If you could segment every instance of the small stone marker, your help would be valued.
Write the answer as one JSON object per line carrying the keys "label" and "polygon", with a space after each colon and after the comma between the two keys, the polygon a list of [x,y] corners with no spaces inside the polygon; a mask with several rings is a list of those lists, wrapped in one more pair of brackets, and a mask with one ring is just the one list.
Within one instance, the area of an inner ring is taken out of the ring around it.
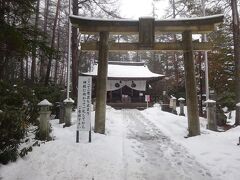
{"label": "small stone marker", "polygon": [[216,101],[212,100],[207,99],[209,100],[205,101],[207,109],[207,122],[208,120],[207,128],[210,130],[217,131],[217,127],[216,114]]}
{"label": "small stone marker", "polygon": [[234,118],[236,118],[235,122],[239,122],[240,120],[240,102],[236,104],[236,117]]}

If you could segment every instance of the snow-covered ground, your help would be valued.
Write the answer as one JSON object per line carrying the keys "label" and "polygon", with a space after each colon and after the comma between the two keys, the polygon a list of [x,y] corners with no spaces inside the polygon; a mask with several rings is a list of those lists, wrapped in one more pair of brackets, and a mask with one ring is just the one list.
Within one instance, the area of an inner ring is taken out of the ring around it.
{"label": "snow-covered ground", "polygon": [[240,134],[240,127],[235,128],[225,132],[213,132],[206,129],[206,120],[201,118],[201,136],[188,138],[184,138],[187,134],[187,121],[186,117],[182,117],[161,111],[159,105],[142,111],[134,109],[130,110],[115,110],[109,107],[107,109],[106,135],[93,134],[92,143],[88,143],[88,134],[83,132],[80,135],[81,139],[80,143],[75,143],[76,129],[76,113],[73,113],[73,127],[65,128],[58,124],[58,120],[52,120],[53,134],[55,140],[41,144],[41,147],[34,147],[32,152],[16,162],[0,166],[0,179],[13,180],[17,179],[22,180],[70,180],[74,179],[79,180],[166,180],[183,180],[187,179],[202,180],[238,180],[240,177],[240,147],[237,145]]}

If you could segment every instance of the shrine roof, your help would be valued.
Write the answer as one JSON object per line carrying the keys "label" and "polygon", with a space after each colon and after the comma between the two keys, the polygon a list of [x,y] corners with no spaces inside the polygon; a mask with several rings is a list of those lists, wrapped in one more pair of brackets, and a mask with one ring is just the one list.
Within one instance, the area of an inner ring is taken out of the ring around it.
{"label": "shrine roof", "polygon": [[[164,77],[164,75],[151,72],[145,64],[141,62],[140,63],[136,62],[109,62],[108,67],[108,79],[144,79],[148,80],[147,79],[159,78]],[[84,75],[97,76],[98,64],[94,64],[91,71],[86,73],[81,73]]]}

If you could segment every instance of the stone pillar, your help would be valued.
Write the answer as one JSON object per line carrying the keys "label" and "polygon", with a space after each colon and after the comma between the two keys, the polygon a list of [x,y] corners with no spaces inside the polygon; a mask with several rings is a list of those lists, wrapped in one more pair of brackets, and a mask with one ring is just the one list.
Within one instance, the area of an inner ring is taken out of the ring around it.
{"label": "stone pillar", "polygon": [[236,122],[240,121],[240,102],[236,104],[236,121],[234,122]]}
{"label": "stone pillar", "polygon": [[172,102],[172,113],[177,115],[176,107],[176,103],[177,99],[174,97],[171,98]]}
{"label": "stone pillar", "polygon": [[188,135],[189,137],[193,136],[200,135],[200,128],[198,111],[197,92],[196,87],[195,70],[195,66],[193,56],[192,36],[192,32],[190,31],[186,31],[182,33],[183,45],[184,65],[185,74],[185,78],[186,98],[187,109],[188,119],[188,129],[189,133]]}
{"label": "stone pillar", "polygon": [[65,110],[64,117],[65,124],[64,127],[68,127],[71,126],[71,118],[73,105],[74,101],[70,98],[69,99],[65,99],[64,102],[64,106]]}
{"label": "stone pillar", "polygon": [[49,123],[51,111],[50,110],[50,106],[52,106],[52,104],[47,100],[45,99],[39,103],[38,102],[38,106],[40,106],[40,113],[39,111],[40,116],[39,133],[39,138],[42,140],[49,140],[50,136],[49,135],[50,125]]}
{"label": "stone pillar", "polygon": [[59,123],[60,124],[64,123],[66,121],[64,120],[65,114],[65,110],[64,103],[62,102],[60,102],[60,108],[59,106],[60,110]]}
{"label": "stone pillar", "polygon": [[106,108],[106,97],[107,91],[106,87],[107,79],[108,59],[108,51],[109,47],[108,46],[109,32],[100,32],[99,52],[98,71],[97,81],[96,94],[96,103],[95,122],[95,127],[94,131],[97,133],[105,134],[105,128]]}
{"label": "stone pillar", "polygon": [[177,99],[179,100],[180,110],[179,116],[185,116],[184,109],[184,103],[185,99],[181,97],[182,98]]}
{"label": "stone pillar", "polygon": [[56,102],[55,104],[56,108],[56,115],[55,119],[60,119],[60,102]]}
{"label": "stone pillar", "polygon": [[163,91],[163,103],[161,105],[161,110],[164,111],[169,111],[170,107],[169,106],[169,101],[168,96],[166,92],[167,91]]}
{"label": "stone pillar", "polygon": [[208,100],[204,103],[206,103],[207,113],[207,122],[208,120],[207,128],[210,130],[217,131],[217,127],[216,114],[216,101],[212,100]]}

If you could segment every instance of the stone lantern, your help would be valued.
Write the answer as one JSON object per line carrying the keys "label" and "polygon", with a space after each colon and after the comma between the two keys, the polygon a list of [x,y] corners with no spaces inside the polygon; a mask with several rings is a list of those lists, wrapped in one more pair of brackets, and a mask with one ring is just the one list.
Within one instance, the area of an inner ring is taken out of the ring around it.
{"label": "stone lantern", "polygon": [[50,110],[51,105],[52,107],[52,103],[51,103],[46,99],[45,99],[39,103],[38,104],[39,108],[40,106],[40,113],[39,111],[40,117],[39,134],[41,140],[48,140],[49,136],[49,131],[50,127],[49,123],[51,111]]}
{"label": "stone lantern", "polygon": [[184,103],[185,99],[181,97],[181,98],[178,99],[180,107],[180,112],[179,116],[185,116],[184,109]]}

